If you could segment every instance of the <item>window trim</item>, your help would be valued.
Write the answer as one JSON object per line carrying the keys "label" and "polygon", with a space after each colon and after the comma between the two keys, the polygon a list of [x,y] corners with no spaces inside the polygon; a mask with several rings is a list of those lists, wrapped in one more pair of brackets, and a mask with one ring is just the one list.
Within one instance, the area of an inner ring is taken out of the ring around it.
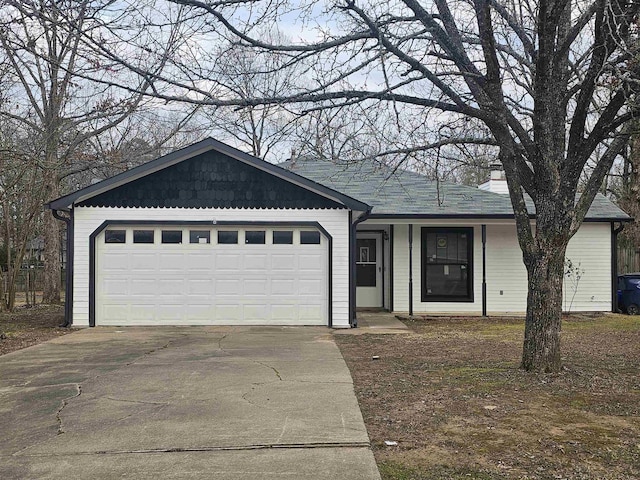
{"label": "window trim", "polygon": [[[421,296],[421,302],[428,303],[435,302],[458,303],[473,303],[475,295],[474,286],[474,227],[421,227],[421,234],[420,264],[421,276],[421,286],[420,290]],[[427,256],[427,252],[426,237],[428,233],[465,233],[468,235],[467,250],[467,257],[468,261],[467,266],[467,284],[469,295],[464,297],[449,295],[427,295],[427,273],[428,263],[426,262]]]}

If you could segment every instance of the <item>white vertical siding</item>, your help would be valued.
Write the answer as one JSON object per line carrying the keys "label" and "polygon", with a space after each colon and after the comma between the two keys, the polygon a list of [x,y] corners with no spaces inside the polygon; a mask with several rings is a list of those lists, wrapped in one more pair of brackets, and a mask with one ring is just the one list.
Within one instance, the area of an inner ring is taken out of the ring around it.
{"label": "white vertical siding", "polygon": [[74,248],[73,323],[77,326],[89,326],[89,237],[105,220],[208,221],[280,221],[301,222],[316,221],[322,225],[333,238],[332,276],[332,306],[333,326],[338,327],[349,327],[349,260],[348,256],[349,234],[348,210],[311,209],[307,210],[251,209],[198,209],[176,208],[123,208],[79,207],[74,210]]}
{"label": "white vertical siding", "polygon": [[[466,223],[452,220],[448,221],[415,221],[413,229],[413,296],[415,313],[482,314],[482,247],[481,226],[484,222],[487,226],[486,260],[487,290],[487,310],[488,314],[522,313],[526,311],[527,277],[516,235],[515,224],[489,220]],[[469,227],[474,228],[474,252],[473,267],[474,301],[466,303],[460,302],[421,302],[421,230],[422,226]],[[583,272],[571,307],[571,311],[611,311],[611,243],[609,223],[585,223],[569,243],[567,255]],[[393,266],[394,310],[404,312],[409,311],[408,278],[408,224],[394,224]],[[564,293],[567,309],[573,295],[573,285],[565,279]]]}

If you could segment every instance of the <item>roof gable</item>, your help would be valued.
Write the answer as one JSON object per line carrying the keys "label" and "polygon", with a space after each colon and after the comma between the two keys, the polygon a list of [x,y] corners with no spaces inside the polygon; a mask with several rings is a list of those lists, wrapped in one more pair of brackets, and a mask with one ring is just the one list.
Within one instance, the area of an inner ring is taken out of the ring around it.
{"label": "roof gable", "polygon": [[47,207],[57,210],[68,210],[72,205],[93,206],[181,207],[286,208],[347,208],[364,211],[370,208],[367,204],[325,186],[252,156],[211,138],[202,141],[50,202]]}
{"label": "roof gable", "polygon": [[344,208],[341,204],[249,165],[235,160],[219,152],[209,151],[189,159],[80,202],[77,206],[106,207],[173,207],[196,208]]}

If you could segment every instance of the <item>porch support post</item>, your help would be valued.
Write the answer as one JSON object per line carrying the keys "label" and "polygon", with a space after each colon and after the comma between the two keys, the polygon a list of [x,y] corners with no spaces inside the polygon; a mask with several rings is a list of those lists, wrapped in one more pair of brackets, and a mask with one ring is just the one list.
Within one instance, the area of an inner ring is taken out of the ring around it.
{"label": "porch support post", "polygon": [[394,226],[392,223],[389,228],[390,228],[389,253],[390,251],[389,258],[389,311],[392,312],[394,311],[394,262],[393,264],[394,256]]}
{"label": "porch support post", "polygon": [[413,316],[413,261],[413,224],[408,224],[408,235],[409,257],[409,312],[409,317]]}
{"label": "porch support post", "polygon": [[486,271],[486,224],[481,224],[482,236],[482,316],[487,316],[487,310]]}

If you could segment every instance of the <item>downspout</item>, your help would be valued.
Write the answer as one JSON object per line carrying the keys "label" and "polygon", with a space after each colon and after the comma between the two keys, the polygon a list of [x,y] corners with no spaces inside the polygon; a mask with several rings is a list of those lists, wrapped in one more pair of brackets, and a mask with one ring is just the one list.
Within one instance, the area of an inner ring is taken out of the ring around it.
{"label": "downspout", "polygon": [[349,237],[349,306],[350,324],[352,328],[357,328],[356,305],[356,226],[366,220],[370,215],[372,207],[369,207],[367,211],[363,213],[353,222],[352,211],[349,211],[350,228]]}
{"label": "downspout", "polygon": [[612,284],[611,288],[612,312],[615,313],[618,311],[617,283],[618,257],[618,242],[617,238],[619,233],[624,229],[625,224],[621,222],[619,226],[616,229],[614,222],[611,222],[611,266],[612,276],[611,280]]}
{"label": "downspout", "polygon": [[73,210],[70,209],[68,217],[61,215],[58,210],[51,209],[52,215],[57,219],[66,223],[66,258],[65,281],[65,319],[61,327],[69,327],[72,325],[73,277],[73,222]]}

